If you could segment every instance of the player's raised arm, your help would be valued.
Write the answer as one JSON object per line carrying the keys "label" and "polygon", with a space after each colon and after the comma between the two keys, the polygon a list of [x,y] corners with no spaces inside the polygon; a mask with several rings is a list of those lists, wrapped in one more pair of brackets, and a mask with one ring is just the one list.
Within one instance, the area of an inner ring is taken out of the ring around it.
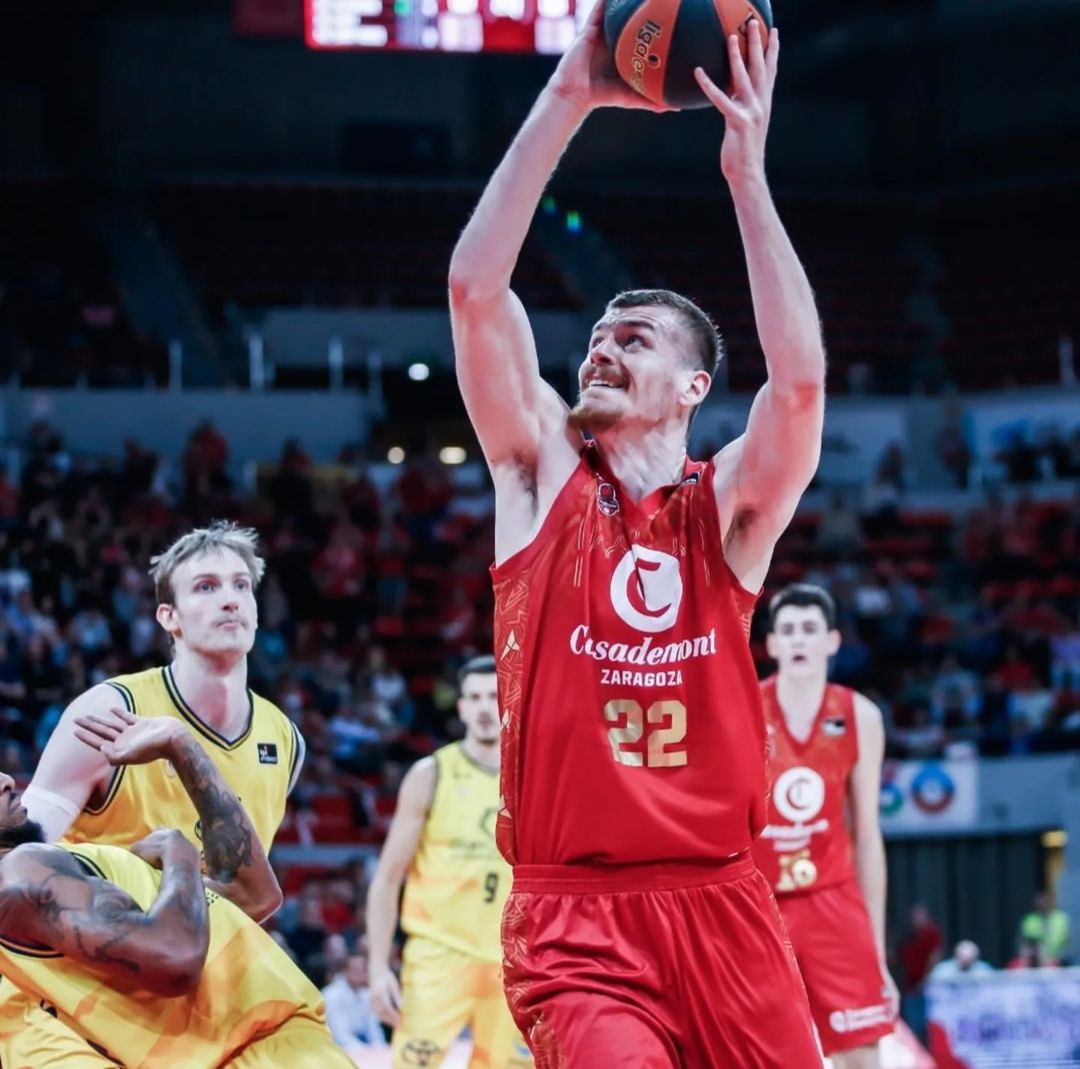
{"label": "player's raised arm", "polygon": [[399,1023],[402,998],[400,988],[390,966],[391,952],[399,915],[399,904],[403,883],[419,845],[436,786],[437,768],[434,757],[425,757],[412,766],[402,781],[393,819],[368,891],[366,913],[369,954],[369,985],[373,1009],[381,1019],[394,1026]]}
{"label": "player's raised arm", "polygon": [[72,823],[97,792],[104,792],[116,771],[96,747],[89,746],[77,737],[77,720],[88,715],[105,714],[122,699],[116,689],[104,683],[91,688],[73,700],[64,712],[48,740],[23,799],[31,819],[42,826],[47,841],[52,842],[63,837]]}
{"label": "player's raised arm", "polygon": [[112,708],[107,715],[95,714],[77,719],[78,737],[90,746],[98,748],[111,765],[143,764],[160,758],[170,761],[199,815],[208,886],[233,902],[258,922],[272,915],[282,903],[282,893],[261,843],[240,800],[229,787],[219,770],[185,725],[172,717],[137,717],[124,709]]}
{"label": "player's raised arm", "polygon": [[879,817],[881,770],[884,753],[884,726],[881,712],[877,706],[862,694],[856,694],[854,710],[858,747],[858,757],[849,781],[849,801],[852,819],[853,854],[857,880],[870,917],[881,971],[894,1014],[899,1011],[899,995],[888,971],[885,943],[885,924],[887,879],[885,852]]}
{"label": "player's raised arm", "polygon": [[567,408],[556,392],[541,379],[533,336],[522,304],[510,288],[511,277],[543,191],[576,130],[594,107],[613,106],[658,109],[617,80],[602,36],[602,3],[596,9],[560,62],[486,188],[453,253],[449,275],[450,301],[458,381],[470,416],[492,471],[506,465],[528,469],[535,464],[542,444],[565,439]]}
{"label": "player's raised arm", "polygon": [[19,846],[5,857],[0,876],[0,933],[25,945],[45,947],[80,963],[117,987],[171,997],[190,991],[200,980],[209,942],[209,924],[198,851],[178,831],[160,832],[159,850],[162,879],[157,899],[144,912],[128,894],[108,881],[88,875],[72,854],[59,847],[35,843]]}
{"label": "player's raised arm", "polygon": [[775,542],[788,523],[819,462],[824,409],[825,357],[819,319],[811,286],[776,210],[765,177],[765,147],[778,61],[779,37],[774,28],[765,51],[759,33],[748,32],[749,58],[743,63],[736,36],[728,41],[733,93],[724,93],[699,69],[696,73],[699,85],[725,118],[726,126],[720,162],[731,191],[744,248],[759,338],[767,362],[768,380],[754,401],[744,436],[717,457],[718,498],[727,521],[726,552],[735,573],[748,589],[758,589],[765,576]]}

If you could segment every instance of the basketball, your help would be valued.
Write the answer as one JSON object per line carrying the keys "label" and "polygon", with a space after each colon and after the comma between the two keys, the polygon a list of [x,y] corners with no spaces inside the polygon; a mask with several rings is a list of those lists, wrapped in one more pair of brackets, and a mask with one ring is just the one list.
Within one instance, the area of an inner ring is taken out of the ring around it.
{"label": "basketball", "polygon": [[604,19],[605,37],[620,77],[648,100],[678,108],[701,108],[710,104],[693,78],[694,69],[700,65],[718,86],[726,88],[730,80],[726,43],[728,35],[739,32],[744,60],[747,54],[747,32],[750,19],[758,19],[764,44],[773,21],[769,0],[635,0],[606,0]]}

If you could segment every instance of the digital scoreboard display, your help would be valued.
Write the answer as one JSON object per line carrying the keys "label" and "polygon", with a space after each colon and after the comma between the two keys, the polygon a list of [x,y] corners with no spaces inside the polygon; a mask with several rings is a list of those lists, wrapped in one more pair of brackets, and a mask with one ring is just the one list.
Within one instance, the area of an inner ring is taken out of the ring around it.
{"label": "digital scoreboard display", "polygon": [[368,49],[467,52],[485,51],[554,54],[564,53],[596,0],[483,0],[305,0],[305,39],[311,49]]}

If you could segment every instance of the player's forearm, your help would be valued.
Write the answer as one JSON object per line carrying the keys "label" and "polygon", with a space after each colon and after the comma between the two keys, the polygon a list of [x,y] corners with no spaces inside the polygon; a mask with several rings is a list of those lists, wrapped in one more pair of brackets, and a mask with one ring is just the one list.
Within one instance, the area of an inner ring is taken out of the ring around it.
{"label": "player's forearm", "polygon": [[200,961],[204,961],[209,941],[209,922],[206,895],[200,868],[195,856],[187,854],[178,858],[166,851],[162,857],[162,878],[158,895],[147,912],[147,917],[153,930],[151,934],[157,941],[163,937],[181,946],[192,946]]}
{"label": "player's forearm", "polygon": [[171,759],[180,780],[199,814],[207,876],[211,886],[259,921],[271,915],[280,905],[282,897],[278,883],[262,845],[242,804],[204,750],[188,733],[178,734],[171,749]]}
{"label": "player's forearm", "polygon": [[489,182],[454,251],[450,268],[450,283],[452,299],[487,298],[508,287],[514,269],[543,192],[563,153],[587,113],[585,107],[549,84],[544,90]]}
{"label": "player's forearm", "polygon": [[744,177],[730,184],[745,255],[759,339],[764,353],[772,387],[782,394],[798,395],[810,387],[823,388],[825,377],[825,357],[819,317],[810,283],[780,218],[763,173]]}
{"label": "player's forearm", "polygon": [[372,974],[389,969],[394,935],[398,922],[398,905],[401,889],[401,882],[390,881],[377,873],[368,890],[366,911],[369,963]]}
{"label": "player's forearm", "polygon": [[857,879],[871,921],[878,955],[883,967],[886,961],[885,939],[886,877],[886,863],[884,847],[880,834],[867,836],[855,842],[854,857]]}

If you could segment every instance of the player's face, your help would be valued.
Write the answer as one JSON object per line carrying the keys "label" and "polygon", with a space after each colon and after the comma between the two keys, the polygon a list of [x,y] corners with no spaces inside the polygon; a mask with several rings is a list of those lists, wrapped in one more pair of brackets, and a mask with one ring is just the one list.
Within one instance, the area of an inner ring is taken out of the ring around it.
{"label": "player's face", "polygon": [[457,705],[459,715],[465,727],[467,739],[484,745],[493,745],[498,742],[500,725],[498,708],[497,677],[495,673],[470,673],[463,681]]}
{"label": "player's face", "polygon": [[0,772],[0,850],[6,850],[25,843],[44,843],[44,832],[40,825],[30,820],[20,794],[15,788],[14,780],[9,776]]}
{"label": "player's face", "polygon": [[829,658],[839,649],[840,637],[836,630],[830,630],[823,612],[819,607],[786,605],[777,614],[773,630],[767,636],[768,655],[776,661],[781,674],[795,676],[816,676],[826,671]]}
{"label": "player's face", "polygon": [[222,549],[185,560],[172,574],[174,604],[158,606],[157,619],[177,643],[207,655],[243,655],[251,650],[257,625],[257,608],[251,575],[244,560],[231,549]]}
{"label": "player's face", "polygon": [[704,397],[710,382],[709,374],[693,368],[687,354],[695,342],[675,309],[650,306],[609,310],[594,327],[590,338],[588,355],[579,370],[579,398],[571,417],[578,427],[595,432],[630,423],[653,426],[689,412],[693,405]]}

